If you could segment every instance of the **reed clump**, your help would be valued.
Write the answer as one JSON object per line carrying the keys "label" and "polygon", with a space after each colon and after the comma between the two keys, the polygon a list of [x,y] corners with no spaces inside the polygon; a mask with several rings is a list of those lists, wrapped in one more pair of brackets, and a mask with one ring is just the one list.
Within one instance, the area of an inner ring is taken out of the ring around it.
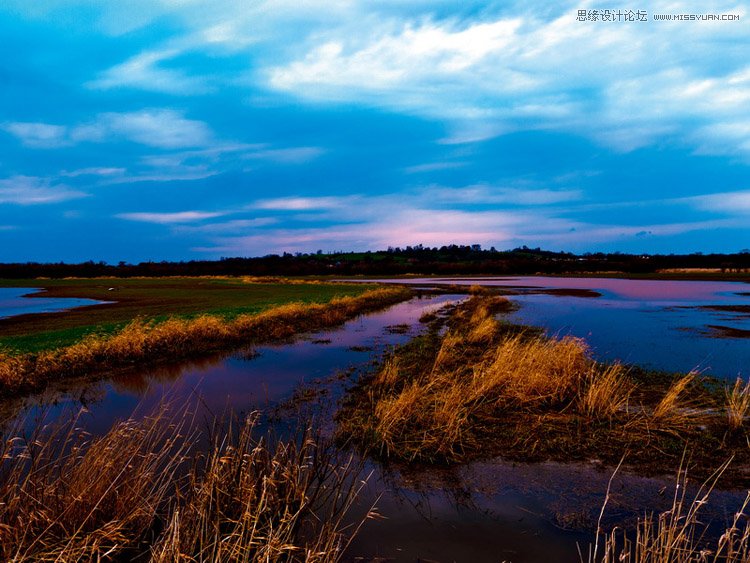
{"label": "reed clump", "polygon": [[[653,382],[637,377],[624,365],[594,362],[584,340],[572,337],[550,338],[527,328],[510,325],[495,318],[498,311],[508,310],[504,297],[480,293],[457,307],[443,324],[436,320],[427,334],[396,350],[377,373],[353,390],[338,418],[340,439],[351,441],[367,451],[386,458],[432,462],[455,462],[498,454],[515,459],[618,459],[626,449],[632,451],[631,459],[650,465],[654,472],[672,469],[688,442],[703,452],[695,458],[708,469],[718,448],[750,460],[748,447],[721,441],[727,428],[720,405],[721,397],[713,396],[700,386],[695,373]],[[725,410],[738,429],[750,405],[750,387],[738,385],[727,395],[730,406]]]}
{"label": "reed clump", "polygon": [[201,561],[254,562],[338,561],[347,542],[345,517],[362,483],[351,459],[340,459],[308,430],[299,438],[272,443],[254,437],[256,416],[249,416],[238,431],[232,428],[217,434],[206,454],[192,448],[198,435],[188,430],[187,415],[176,417],[164,406],[154,416],[119,423],[103,436],[95,439],[77,430],[74,422],[50,432],[39,430],[28,440],[6,435],[2,446],[0,466],[0,556],[3,561],[110,561],[197,562]]}
{"label": "reed clump", "polygon": [[369,291],[359,296],[336,298],[325,304],[289,303],[254,315],[244,314],[232,319],[206,315],[191,319],[173,318],[160,322],[137,318],[113,335],[90,335],[74,345],[41,353],[21,355],[0,354],[0,395],[33,390],[53,380],[116,368],[123,368],[165,360],[192,357],[239,345],[288,338],[298,333],[334,326],[358,315],[375,310],[408,298],[411,292],[403,288],[388,288]]}
{"label": "reed clump", "polygon": [[613,417],[627,410],[630,399],[635,389],[635,384],[627,378],[625,367],[618,363],[614,363],[599,370],[593,369],[587,374],[588,380],[584,386],[580,399],[580,410],[591,417]]}
{"label": "reed clump", "polygon": [[737,378],[733,386],[725,390],[726,400],[726,406],[728,423],[731,430],[736,431],[742,428],[750,410],[750,380],[746,384],[741,378]]}

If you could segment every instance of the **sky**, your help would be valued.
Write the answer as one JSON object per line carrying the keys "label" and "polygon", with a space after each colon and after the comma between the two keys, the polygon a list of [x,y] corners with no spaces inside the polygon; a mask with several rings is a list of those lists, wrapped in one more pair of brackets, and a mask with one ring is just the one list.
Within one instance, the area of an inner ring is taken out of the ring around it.
{"label": "sky", "polygon": [[[372,250],[411,245],[476,244],[505,250],[523,245],[575,252],[619,251],[640,253],[735,252],[750,248],[750,17],[747,2],[654,2],[608,6],[594,2],[516,2],[353,0],[2,0],[0,14],[0,261],[121,261],[204,259],[288,252]],[[587,15],[604,9],[646,11],[646,21],[593,21]],[[664,14],[728,15],[721,20],[656,21]]]}

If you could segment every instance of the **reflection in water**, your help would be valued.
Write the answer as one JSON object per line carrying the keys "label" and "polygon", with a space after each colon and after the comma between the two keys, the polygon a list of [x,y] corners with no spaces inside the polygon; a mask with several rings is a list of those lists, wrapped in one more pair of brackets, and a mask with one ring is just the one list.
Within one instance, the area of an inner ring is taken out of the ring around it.
{"label": "reflection in water", "polygon": [[[686,372],[695,369],[717,377],[733,379],[739,374],[750,377],[750,296],[747,283],[737,282],[643,280],[631,280],[608,278],[569,278],[540,276],[507,278],[413,279],[405,282],[422,286],[446,283],[465,285],[478,284],[511,288],[519,292],[510,298],[522,306],[509,317],[514,322],[544,327],[551,335],[572,335],[586,339],[598,359],[608,361],[617,360],[659,370]],[[599,292],[600,297],[576,295],[573,289]],[[549,289],[551,293],[542,293],[539,289]]]}

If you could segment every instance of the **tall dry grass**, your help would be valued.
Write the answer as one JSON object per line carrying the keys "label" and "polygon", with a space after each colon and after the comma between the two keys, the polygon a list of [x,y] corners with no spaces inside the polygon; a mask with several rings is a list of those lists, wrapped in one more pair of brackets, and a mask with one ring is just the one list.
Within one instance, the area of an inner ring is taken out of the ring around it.
{"label": "tall dry grass", "polygon": [[0,472],[0,558],[6,561],[90,561],[137,548],[154,524],[168,496],[172,492],[176,471],[185,455],[192,437],[184,435],[184,423],[172,423],[163,411],[140,421],[128,420],[117,424],[104,437],[94,439],[78,430],[74,421],[66,426],[58,426],[48,433],[41,426],[25,439],[16,436],[6,437],[2,446]]}
{"label": "tall dry grass", "polygon": [[592,368],[588,375],[588,379],[580,397],[580,410],[590,417],[599,418],[611,417],[627,410],[630,399],[635,389],[635,384],[627,378],[624,367],[619,362],[600,369]]}
{"label": "tall dry grass", "polygon": [[686,472],[679,469],[671,507],[660,514],[648,514],[640,519],[634,535],[617,528],[606,534],[597,533],[596,544],[590,548],[587,559],[588,563],[745,563],[750,562],[750,526],[748,509],[750,505],[750,492],[736,512],[729,524],[716,540],[707,540],[708,524],[701,519],[701,511],[708,501],[718,479],[728,466],[728,461],[710,478],[702,484],[694,496],[688,497]]}
{"label": "tall dry grass", "polygon": [[742,427],[750,409],[750,380],[746,384],[741,378],[737,378],[732,388],[725,389],[727,418],[730,429],[734,430],[738,430]]}
{"label": "tall dry grass", "polygon": [[[459,461],[469,452],[481,450],[479,434],[511,415],[536,417],[534,423],[571,423],[571,445],[579,440],[575,434],[588,427],[614,429],[622,442],[643,442],[655,429],[677,436],[687,428],[695,429],[705,414],[705,409],[696,409],[689,398],[696,375],[692,373],[676,380],[661,396],[649,389],[649,407],[633,400],[640,387],[621,364],[604,365],[594,361],[584,341],[574,337],[550,338],[504,325],[495,318],[493,310],[499,304],[497,296],[475,295],[456,310],[448,322],[449,330],[441,336],[435,336],[432,346],[405,347],[385,362],[381,370],[364,385],[366,398],[358,400],[342,424],[342,429],[366,446],[388,456],[410,459]],[[750,385],[742,388],[738,386],[729,396],[729,410],[739,422],[750,407]]]}
{"label": "tall dry grass", "polygon": [[238,431],[218,432],[207,455],[192,449],[197,435],[185,432],[189,426],[186,415],[175,417],[165,407],[149,418],[123,421],[101,438],[92,438],[75,429],[75,421],[50,433],[40,430],[27,439],[6,436],[0,454],[0,561],[108,561],[197,562],[201,561],[256,562],[339,561],[351,530],[343,520],[361,485],[351,459],[338,459],[327,446],[308,432],[299,439],[271,443],[254,438],[255,417],[249,417]]}
{"label": "tall dry grass", "polygon": [[359,421],[367,427],[363,430],[384,454],[410,458],[459,458],[462,451],[476,446],[471,430],[472,423],[483,416],[500,408],[531,408],[571,401],[580,390],[582,384],[593,372],[587,349],[582,341],[574,338],[552,339],[522,333],[502,335],[502,327],[491,312],[500,302],[496,296],[482,297],[471,300],[465,310],[457,312],[460,321],[441,339],[431,361],[411,368],[404,368],[399,357],[389,358],[370,384],[371,416],[365,416]]}
{"label": "tall dry grass", "polygon": [[703,412],[694,408],[691,402],[684,399],[686,391],[696,378],[696,372],[690,372],[673,382],[664,395],[653,410],[650,423],[655,427],[665,430],[678,432],[686,428],[703,416]]}
{"label": "tall dry grass", "polygon": [[255,342],[288,338],[299,332],[315,330],[337,325],[357,315],[378,309],[405,299],[411,294],[405,288],[389,288],[369,291],[359,296],[336,298],[325,304],[290,303],[253,315],[241,315],[232,320],[206,315],[191,319],[174,318],[158,323],[152,320],[136,319],[114,335],[89,335],[80,342],[65,348],[20,356],[0,354],[0,394],[18,392],[41,386],[48,381],[109,369],[126,367],[162,360],[195,356],[228,347]]}

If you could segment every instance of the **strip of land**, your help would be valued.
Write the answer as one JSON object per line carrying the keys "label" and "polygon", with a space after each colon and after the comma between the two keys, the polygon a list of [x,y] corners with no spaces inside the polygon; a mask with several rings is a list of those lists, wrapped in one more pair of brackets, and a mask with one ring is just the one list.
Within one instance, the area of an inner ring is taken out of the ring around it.
{"label": "strip of land", "polygon": [[0,320],[0,349],[20,353],[36,352],[72,345],[88,334],[109,334],[118,331],[136,318],[160,321],[175,317],[190,318],[205,314],[231,319],[243,314],[254,314],[275,306],[291,302],[308,303],[325,303],[335,297],[356,296],[377,287],[373,284],[343,284],[268,278],[236,277],[170,277],[166,278],[150,278],[40,279],[0,280],[0,287],[20,287],[39,288],[44,291],[31,295],[29,299],[60,298],[87,298],[111,303],[81,307],[63,312],[21,315]]}
{"label": "strip of land", "polygon": [[[191,358],[240,346],[289,338],[295,334],[334,326],[358,315],[380,309],[406,299],[413,294],[406,288],[370,289],[366,287],[329,284],[247,284],[247,289],[237,292],[230,286],[231,296],[223,308],[217,309],[217,300],[206,302],[207,297],[195,299],[191,313],[183,316],[153,316],[154,312],[163,310],[158,295],[164,288],[152,279],[146,291],[152,293],[146,304],[136,298],[125,310],[111,307],[102,313],[112,322],[113,317],[131,320],[108,325],[93,325],[90,311],[78,310],[84,316],[72,321],[68,320],[65,313],[54,316],[60,324],[81,322],[64,330],[85,331],[70,344],[44,348],[40,351],[26,351],[15,348],[0,353],[0,395],[15,395],[38,390],[50,382],[115,369],[129,368],[185,358]],[[39,326],[36,320],[24,319],[17,321],[27,332]],[[26,338],[49,339],[49,331],[40,333],[26,332]],[[189,300],[191,293],[185,281],[179,286],[183,300]],[[196,313],[210,306],[219,313]],[[287,303],[269,308],[266,304],[272,301]],[[308,303],[292,299],[302,295],[306,296]],[[179,310],[179,301],[168,305]],[[137,309],[143,316],[131,317]],[[211,288],[204,292],[222,291]]]}
{"label": "strip of land", "polygon": [[538,331],[498,321],[494,316],[512,306],[506,298],[495,295],[478,295],[455,307],[447,318],[433,318],[428,332],[396,350],[373,376],[362,381],[350,395],[339,417],[339,436],[380,459],[427,463],[454,463],[497,456],[520,461],[565,461],[597,459],[615,466],[622,457],[641,473],[672,473],[687,453],[689,473],[700,478],[710,475],[723,460],[735,458],[722,477],[723,483],[748,484],[750,477],[745,469],[750,461],[746,420],[750,407],[750,384],[738,381],[733,387],[691,374],[658,374],[616,364],[595,363],[582,340],[570,337],[559,339],[543,337]]}

